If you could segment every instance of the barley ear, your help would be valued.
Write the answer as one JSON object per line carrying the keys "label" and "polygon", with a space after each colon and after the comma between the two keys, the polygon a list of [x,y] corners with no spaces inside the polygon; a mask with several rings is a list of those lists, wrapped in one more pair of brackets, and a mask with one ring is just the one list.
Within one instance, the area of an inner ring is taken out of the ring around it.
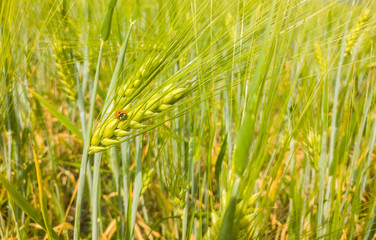
{"label": "barley ear", "polygon": [[142,180],[143,184],[141,191],[141,194],[144,194],[148,188],[149,186],[149,185],[153,179],[155,171],[155,170],[156,169],[152,168],[148,170],[147,173],[142,175],[143,181]]}
{"label": "barley ear", "polygon": [[346,44],[345,55],[348,56],[352,54],[352,50],[356,42],[359,38],[360,34],[363,29],[364,26],[370,18],[371,17],[369,8],[368,10],[367,8],[366,11],[365,9],[360,17],[359,17],[357,22],[353,29],[351,30],[346,39]]}
{"label": "barley ear", "polygon": [[321,151],[321,136],[319,135],[311,129],[308,133],[304,135],[303,144],[304,152],[308,159],[309,159],[311,167],[318,171],[318,166],[319,158]]}
{"label": "barley ear", "polygon": [[[241,198],[236,205],[234,220],[234,227],[232,237],[232,239],[247,239],[250,232],[250,227],[251,227],[256,215],[258,212],[252,207],[259,196],[259,192],[251,196]],[[211,220],[212,224],[204,238],[208,240],[213,240],[218,238],[220,229],[223,221],[223,213],[220,211],[216,211],[218,212],[212,213],[212,218]],[[225,191],[221,195],[221,209],[225,209],[227,204],[227,195]]]}
{"label": "barley ear", "polygon": [[320,46],[318,43],[315,43],[314,46],[314,51],[316,60],[319,67],[320,72],[323,73],[324,73],[325,69],[325,60],[324,60]]}
{"label": "barley ear", "polygon": [[58,86],[59,90],[61,90],[69,100],[74,101],[76,100],[77,95],[77,91],[75,83],[75,81],[72,76],[74,71],[73,68],[72,61],[73,61],[71,57],[69,52],[67,52],[67,50],[62,44],[58,43],[54,43],[53,45],[55,64],[57,72],[57,79],[60,84]]}

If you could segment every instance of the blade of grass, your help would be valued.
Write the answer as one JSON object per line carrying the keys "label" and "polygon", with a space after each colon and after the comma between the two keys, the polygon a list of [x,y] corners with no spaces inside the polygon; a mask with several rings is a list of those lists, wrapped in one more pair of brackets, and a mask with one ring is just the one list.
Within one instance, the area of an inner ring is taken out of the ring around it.
{"label": "blade of grass", "polygon": [[47,101],[41,96],[37,93],[32,90],[33,89],[28,88],[28,89],[33,95],[36,99],[38,99],[41,104],[46,107],[46,108],[51,114],[57,118],[57,120],[65,126],[80,139],[83,139],[81,132],[78,129],[68,118],[59,112],[58,112],[56,108]]}
{"label": "blade of grass", "polygon": [[221,227],[218,238],[218,240],[226,240],[233,239],[233,235],[232,237],[234,227],[235,211],[236,213],[237,197],[239,192],[240,178],[236,178],[236,179],[233,186],[231,195],[230,200],[226,209],[223,217],[223,221]]}
{"label": "blade of grass", "polygon": [[0,173],[0,182],[5,188],[12,198],[17,205],[18,206],[29,216],[47,232],[47,230],[43,219],[39,211],[32,206],[30,204],[17,190],[17,187],[11,183],[5,178],[3,174]]}
{"label": "blade of grass", "polygon": [[39,162],[37,155],[33,146],[32,147],[33,157],[36,171],[37,177],[38,186],[39,196],[39,201],[40,203],[43,220],[46,227],[47,232],[50,239],[61,239],[57,235],[53,230],[47,218],[48,216],[47,212],[47,208],[45,204],[46,201],[45,198],[43,187],[41,172]]}

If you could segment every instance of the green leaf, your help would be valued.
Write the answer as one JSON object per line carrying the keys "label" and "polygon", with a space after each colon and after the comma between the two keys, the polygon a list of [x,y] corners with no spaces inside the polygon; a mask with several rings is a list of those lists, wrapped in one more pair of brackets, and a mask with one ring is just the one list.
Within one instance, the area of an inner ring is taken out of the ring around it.
{"label": "green leaf", "polygon": [[117,0],[111,0],[109,3],[107,12],[104,20],[102,26],[101,33],[101,37],[102,41],[107,41],[109,37],[111,31],[111,27],[113,12],[117,2]]}
{"label": "green leaf", "polygon": [[56,108],[45,100],[44,98],[32,90],[30,89],[28,90],[38,99],[40,103],[44,105],[51,114],[57,118],[57,119],[80,139],[83,140],[82,135],[81,133],[75,125],[65,116],[56,110]]}
{"label": "green leaf", "polygon": [[217,158],[217,159],[215,167],[215,177],[219,187],[219,176],[222,169],[222,164],[225,154],[227,146],[227,135],[226,135],[224,140],[221,146],[221,149]]}
{"label": "green leaf", "polygon": [[39,211],[29,204],[29,202],[17,191],[17,187],[10,182],[5,177],[3,174],[0,174],[0,182],[6,189],[12,198],[19,207],[30,217],[45,230],[46,230],[46,228],[42,217]]}
{"label": "green leaf", "polygon": [[[47,232],[47,229],[44,223],[44,221],[40,212],[31,205],[29,203],[16,189],[18,188],[10,182],[6,178],[3,174],[0,173],[0,182],[5,188],[12,198],[17,205],[30,217],[38,224]],[[49,238],[51,239],[60,239],[60,238],[53,230],[52,233],[52,237]]]}
{"label": "green leaf", "polygon": [[46,227],[46,230],[49,236],[54,236],[53,240],[54,239],[57,239],[51,226],[47,218],[48,214],[47,212],[47,208],[45,202],[45,197],[43,189],[43,186],[42,175],[40,167],[38,158],[35,150],[32,144],[33,159],[34,158],[36,172],[38,185],[39,195],[40,206],[41,208],[43,219],[44,222]]}
{"label": "green leaf", "polygon": [[240,178],[237,178],[232,189],[232,192],[229,204],[228,205],[224,214],[222,225],[219,233],[218,240],[228,240],[232,239],[233,235],[232,236],[233,233],[235,217],[236,210],[237,198],[240,182]]}

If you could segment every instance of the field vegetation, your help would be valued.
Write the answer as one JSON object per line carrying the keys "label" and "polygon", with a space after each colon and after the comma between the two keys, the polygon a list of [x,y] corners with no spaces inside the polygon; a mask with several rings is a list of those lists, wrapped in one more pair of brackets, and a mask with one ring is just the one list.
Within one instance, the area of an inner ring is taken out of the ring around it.
{"label": "field vegetation", "polygon": [[0,239],[9,239],[322,239],[375,239],[376,221],[376,157],[375,153],[376,129],[376,68],[375,1],[271,0],[112,0],[99,1],[78,0],[0,0]]}

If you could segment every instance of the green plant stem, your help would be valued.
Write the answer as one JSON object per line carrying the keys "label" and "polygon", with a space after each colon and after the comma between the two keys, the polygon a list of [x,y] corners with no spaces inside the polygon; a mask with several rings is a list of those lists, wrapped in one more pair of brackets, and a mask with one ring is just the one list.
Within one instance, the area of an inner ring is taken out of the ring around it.
{"label": "green plant stem", "polygon": [[81,164],[79,179],[79,183],[76,202],[75,220],[74,227],[74,237],[73,235],[74,240],[78,240],[80,237],[80,229],[81,213],[82,203],[85,185],[86,169],[88,158],[88,151],[93,123],[95,100],[97,89],[99,77],[100,70],[102,59],[104,42],[101,42],[97,63],[96,72],[93,85],[93,88],[91,92],[89,117],[87,125],[87,129],[86,139],[84,139],[84,147]]}
{"label": "green plant stem", "polygon": [[136,222],[136,218],[138,202],[139,200],[142,187],[142,135],[136,138],[136,143],[137,153],[136,158],[137,162],[136,169],[134,184],[133,197],[132,205],[132,209],[130,223],[130,235],[131,239],[134,239],[134,227]]}
{"label": "green plant stem", "polygon": [[99,188],[99,180],[100,178],[99,171],[95,171],[100,169],[101,157],[102,153],[96,153],[94,156],[94,164],[93,185],[93,191],[91,192],[92,198],[92,238],[93,240],[97,240],[99,236],[98,221],[98,210],[100,209]]}
{"label": "green plant stem", "polygon": [[[130,141],[127,141],[123,143],[122,142],[121,147],[122,165],[123,185],[123,193],[124,191],[123,203],[124,215],[127,221],[128,211],[128,207],[130,178],[129,167],[130,169]],[[121,227],[121,239],[124,239],[126,233],[125,232],[125,222]]]}

